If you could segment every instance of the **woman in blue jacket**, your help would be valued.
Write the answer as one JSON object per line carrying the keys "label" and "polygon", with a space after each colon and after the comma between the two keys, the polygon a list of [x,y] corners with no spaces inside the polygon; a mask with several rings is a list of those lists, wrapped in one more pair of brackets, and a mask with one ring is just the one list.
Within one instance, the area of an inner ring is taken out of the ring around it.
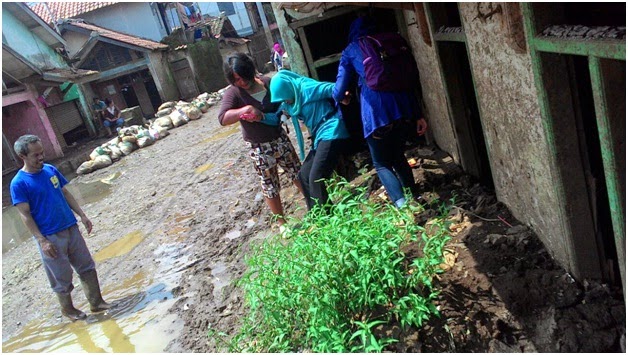
{"label": "woman in blue jacket", "polygon": [[360,37],[376,33],[376,25],[370,17],[360,17],[351,24],[349,38],[349,43],[342,53],[335,87],[333,91],[333,97],[337,102],[348,103],[349,97],[349,89],[355,85],[356,79],[360,92],[360,103],[364,137],[367,142],[376,171],[389,196],[396,206],[400,207],[406,202],[403,189],[407,188],[414,189],[415,182],[411,169],[404,154],[404,121],[419,118],[416,124],[417,134],[422,135],[427,129],[427,124],[422,115],[413,92],[409,91],[398,91],[392,92],[371,90],[365,83],[365,78],[362,53],[358,41]]}
{"label": "woman in blue jacket", "polygon": [[330,178],[340,155],[344,141],[349,135],[340,111],[332,98],[333,83],[320,82],[310,78],[304,77],[287,70],[281,70],[271,80],[270,89],[273,102],[283,102],[281,107],[292,119],[299,147],[300,159],[304,159],[304,144],[300,126],[298,121],[302,121],[308,129],[312,143],[312,148],[303,162],[299,175],[309,211],[317,203],[327,204],[328,196],[324,182],[319,180]]}

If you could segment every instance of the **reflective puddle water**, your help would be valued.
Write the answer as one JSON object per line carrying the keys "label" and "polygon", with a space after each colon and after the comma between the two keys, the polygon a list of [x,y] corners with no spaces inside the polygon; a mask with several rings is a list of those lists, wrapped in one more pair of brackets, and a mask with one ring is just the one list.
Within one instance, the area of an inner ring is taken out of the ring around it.
{"label": "reflective puddle water", "polygon": [[[86,321],[69,322],[68,320],[51,315],[25,325],[19,334],[3,343],[2,352],[124,352],[128,353],[143,352],[163,352],[169,342],[177,338],[184,324],[173,314],[168,314],[168,309],[174,305],[177,296],[172,292],[180,275],[188,261],[188,257],[180,254],[184,246],[176,244],[159,246],[154,253],[159,262],[158,268],[153,272],[140,271],[117,285],[109,285],[103,288],[103,297],[114,305],[108,312],[101,314],[89,314]],[[76,305],[79,309],[87,310],[89,306],[85,303]]]}
{"label": "reflective puddle water", "polygon": [[231,276],[227,271],[227,267],[223,262],[219,262],[212,266],[212,282],[214,286],[213,294],[216,299],[222,299],[222,289],[226,286],[231,282]]}
{"label": "reflective puddle water", "polygon": [[68,190],[70,191],[80,205],[82,206],[100,201],[106,197],[111,194],[111,186],[110,182],[94,181],[95,182],[81,183],[71,183],[67,185]]}
{"label": "reflective puddle water", "polygon": [[116,172],[105,178],[100,180],[102,182],[107,184],[111,184],[111,183],[122,175],[122,173],[120,172]]}
{"label": "reflective puddle water", "polygon": [[140,231],[133,231],[104,248],[99,251],[92,256],[96,262],[100,262],[104,260],[123,255],[129,252],[145,239],[145,235]]}
{"label": "reflective puddle water", "polygon": [[22,221],[18,211],[16,207],[9,207],[2,210],[2,251],[3,255],[7,251],[13,248],[25,241],[32,238],[31,234],[27,229]]}
{"label": "reflective puddle water", "polygon": [[199,142],[199,144],[207,143],[223,139],[239,131],[240,129],[240,124],[238,123],[231,126],[222,129],[212,136]]}
{"label": "reflective puddle water", "polygon": [[[21,219],[17,208],[11,206],[4,209],[2,213],[2,254],[14,248],[26,240],[31,239],[31,234],[24,225]],[[118,173],[100,181],[96,181],[87,183],[70,183],[66,186],[81,206],[99,201],[111,194],[111,182],[121,175]]]}

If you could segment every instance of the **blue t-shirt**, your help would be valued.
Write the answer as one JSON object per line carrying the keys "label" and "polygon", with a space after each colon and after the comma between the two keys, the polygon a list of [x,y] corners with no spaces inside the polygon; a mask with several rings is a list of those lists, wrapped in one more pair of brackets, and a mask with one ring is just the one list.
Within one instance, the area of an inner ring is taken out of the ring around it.
{"label": "blue t-shirt", "polygon": [[53,166],[45,163],[42,169],[39,173],[28,173],[20,169],[11,182],[10,189],[13,205],[25,202],[29,204],[31,214],[40,231],[44,236],[53,234],[77,224],[77,220],[64,196],[62,189],[68,182],[60,172]]}

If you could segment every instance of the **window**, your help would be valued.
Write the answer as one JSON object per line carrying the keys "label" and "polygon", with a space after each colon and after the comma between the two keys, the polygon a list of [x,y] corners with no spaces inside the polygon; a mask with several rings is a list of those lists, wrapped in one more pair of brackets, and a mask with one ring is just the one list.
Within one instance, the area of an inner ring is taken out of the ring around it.
{"label": "window", "polygon": [[92,51],[87,59],[81,67],[83,69],[103,71],[131,62],[132,58],[130,50],[126,48],[110,45],[106,45],[98,44]]}
{"label": "window", "polygon": [[224,12],[226,16],[233,15],[235,14],[235,11],[233,3],[229,2],[219,2],[217,3],[219,10],[219,11]]}

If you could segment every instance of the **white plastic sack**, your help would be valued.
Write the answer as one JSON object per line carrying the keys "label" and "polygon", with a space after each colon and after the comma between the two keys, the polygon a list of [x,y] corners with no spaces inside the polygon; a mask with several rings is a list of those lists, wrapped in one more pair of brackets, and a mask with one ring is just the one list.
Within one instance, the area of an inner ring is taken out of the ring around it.
{"label": "white plastic sack", "polygon": [[159,106],[158,111],[160,111],[167,108],[171,108],[175,106],[175,102],[173,101],[167,101],[169,102],[161,103],[163,104]]}
{"label": "white plastic sack", "polygon": [[122,151],[120,149],[117,145],[111,145],[107,147],[111,152],[110,156],[112,160],[114,162],[120,159],[123,155]]}
{"label": "white plastic sack", "polygon": [[169,116],[172,122],[175,127],[178,127],[187,123],[187,121],[183,116],[178,110],[174,110]]}
{"label": "white plastic sack", "polygon": [[76,173],[79,175],[88,174],[94,171],[94,167],[93,166],[94,162],[93,160],[89,160],[84,162],[77,168],[77,169]]}
{"label": "white plastic sack", "polygon": [[184,112],[190,120],[196,120],[200,118],[202,114],[201,110],[198,108],[194,106],[190,106],[190,107],[184,109]]}
{"label": "white plastic sack", "polygon": [[155,115],[157,118],[165,116],[169,114],[173,111],[174,108],[172,107],[168,107],[157,111]]}
{"label": "white plastic sack", "polygon": [[93,160],[93,166],[94,170],[100,169],[108,166],[112,164],[112,162],[111,158],[107,155],[100,155]]}
{"label": "white plastic sack", "polygon": [[98,147],[96,147],[90,154],[90,160],[95,160],[95,158],[102,155],[106,155],[108,156],[111,152],[108,148],[100,146]]}
{"label": "white plastic sack", "polygon": [[134,143],[130,142],[123,142],[125,141],[118,143],[118,146],[123,154],[126,155],[128,155],[131,154],[135,149],[136,151],[137,147]]}
{"label": "white plastic sack", "polygon": [[159,126],[168,129],[170,129],[174,127],[173,123],[170,117],[171,116],[165,116],[156,119],[153,126]]}

